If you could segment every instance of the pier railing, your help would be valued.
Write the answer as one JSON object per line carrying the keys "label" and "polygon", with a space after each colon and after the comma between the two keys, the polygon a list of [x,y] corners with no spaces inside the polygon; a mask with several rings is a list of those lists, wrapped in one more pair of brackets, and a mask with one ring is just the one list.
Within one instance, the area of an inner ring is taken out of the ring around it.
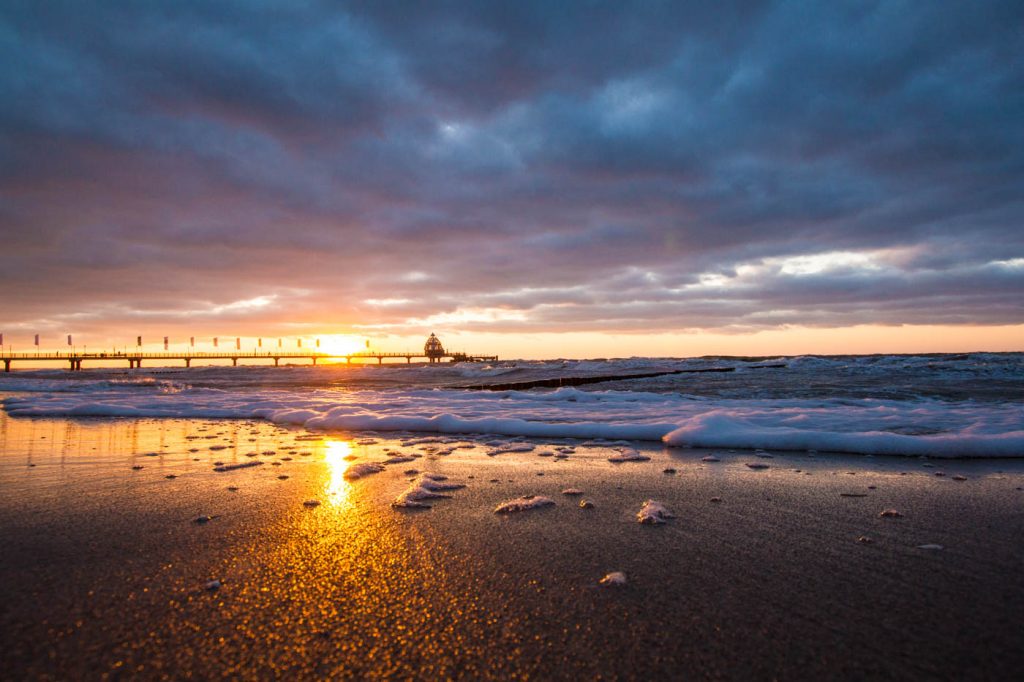
{"label": "pier railing", "polygon": [[141,367],[143,360],[179,360],[184,362],[186,367],[190,367],[193,360],[231,360],[234,367],[243,359],[256,359],[273,360],[275,366],[279,366],[281,360],[309,359],[314,366],[321,360],[344,360],[349,365],[355,360],[376,360],[381,365],[385,359],[395,359],[404,358],[408,364],[415,359],[423,359],[431,363],[447,360],[451,362],[497,362],[497,356],[477,355],[458,352],[427,355],[421,352],[382,352],[366,351],[354,353],[337,353],[314,351],[208,351],[174,351],[152,352],[126,350],[121,350],[90,352],[73,350],[69,351],[3,352],[0,356],[5,372],[10,372],[13,360],[43,362],[50,361],[67,362],[71,371],[81,370],[83,361],[128,361],[130,368]]}

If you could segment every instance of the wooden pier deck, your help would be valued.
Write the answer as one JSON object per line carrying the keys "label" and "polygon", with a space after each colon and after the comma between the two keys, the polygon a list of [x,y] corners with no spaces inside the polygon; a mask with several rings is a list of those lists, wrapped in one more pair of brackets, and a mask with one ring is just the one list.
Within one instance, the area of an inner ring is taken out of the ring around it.
{"label": "wooden pier deck", "polygon": [[218,352],[135,352],[129,351],[87,352],[9,352],[0,354],[5,372],[10,372],[13,361],[48,362],[65,362],[71,371],[80,371],[84,361],[128,362],[131,369],[141,367],[143,361],[183,361],[186,367],[190,367],[193,360],[231,360],[234,367],[241,360],[272,360],[275,366],[279,366],[281,360],[310,360],[313,365],[323,360],[345,360],[347,365],[355,361],[375,360],[382,365],[385,359],[405,359],[408,365],[415,359],[422,359],[432,363],[447,360],[451,362],[497,362],[497,356],[473,355],[459,352],[427,355],[421,352],[364,352],[340,354],[321,352],[250,351]]}

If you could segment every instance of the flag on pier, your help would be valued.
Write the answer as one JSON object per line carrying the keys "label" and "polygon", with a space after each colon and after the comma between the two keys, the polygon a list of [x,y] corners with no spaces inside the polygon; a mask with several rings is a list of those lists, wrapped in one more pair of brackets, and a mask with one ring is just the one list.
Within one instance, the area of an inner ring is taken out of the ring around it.
{"label": "flag on pier", "polygon": [[37,348],[40,344],[40,336],[39,334],[35,334],[34,340],[34,344]]}
{"label": "flag on pier", "polygon": [[215,348],[218,347],[218,337],[214,337],[213,340],[213,344]]}
{"label": "flag on pier", "polygon": [[298,339],[297,342],[298,349],[302,347],[302,339]]}
{"label": "flag on pier", "polygon": [[258,347],[262,348],[262,338],[258,338]]}
{"label": "flag on pier", "polygon": [[236,349],[239,350],[240,350],[240,337],[237,337],[236,340]]}
{"label": "flag on pier", "polygon": [[320,346],[320,339],[316,339],[316,347],[319,348]]}
{"label": "flag on pier", "polygon": [[165,352],[166,351],[168,350],[169,343],[169,339],[166,335],[163,340],[164,348]]}
{"label": "flag on pier", "polygon": [[282,346],[283,341],[280,337],[278,340],[278,347],[281,348]]}
{"label": "flag on pier", "polygon": [[3,335],[4,334],[0,333],[0,347],[4,346],[3,345]]}
{"label": "flag on pier", "polygon": [[67,336],[67,344],[68,346],[72,346],[72,336],[73,335],[69,334]]}
{"label": "flag on pier", "polygon": [[195,345],[195,339],[194,337],[190,337],[190,347],[194,347]]}
{"label": "flag on pier", "polygon": [[137,336],[137,347],[141,347],[142,345],[142,338],[141,336]]}

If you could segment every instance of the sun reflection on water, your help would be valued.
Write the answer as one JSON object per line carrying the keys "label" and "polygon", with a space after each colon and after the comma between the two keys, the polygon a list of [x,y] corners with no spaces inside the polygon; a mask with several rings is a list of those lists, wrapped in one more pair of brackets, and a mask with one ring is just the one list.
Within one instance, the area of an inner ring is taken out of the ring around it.
{"label": "sun reflection on water", "polygon": [[328,469],[328,477],[324,489],[329,505],[337,507],[344,506],[348,501],[351,484],[343,477],[351,462],[347,459],[352,453],[352,443],[348,441],[327,439],[324,443],[325,453],[325,459]]}

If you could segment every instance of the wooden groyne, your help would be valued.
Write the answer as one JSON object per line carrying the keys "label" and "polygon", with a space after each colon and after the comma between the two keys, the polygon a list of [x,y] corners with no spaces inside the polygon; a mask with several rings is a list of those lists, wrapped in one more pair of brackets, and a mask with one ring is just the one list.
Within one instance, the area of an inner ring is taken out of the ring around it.
{"label": "wooden groyne", "polygon": [[[735,371],[737,367],[717,367],[713,368],[703,368],[668,370],[652,372],[611,375],[572,377],[563,377],[517,382],[473,385],[453,387],[464,390],[486,390],[495,391],[518,390],[527,390],[535,388],[557,388],[569,386],[576,386],[607,382],[641,379],[672,375],[702,373],[726,373]],[[763,369],[784,368],[788,365],[782,363],[766,365],[756,365],[745,369]]]}

